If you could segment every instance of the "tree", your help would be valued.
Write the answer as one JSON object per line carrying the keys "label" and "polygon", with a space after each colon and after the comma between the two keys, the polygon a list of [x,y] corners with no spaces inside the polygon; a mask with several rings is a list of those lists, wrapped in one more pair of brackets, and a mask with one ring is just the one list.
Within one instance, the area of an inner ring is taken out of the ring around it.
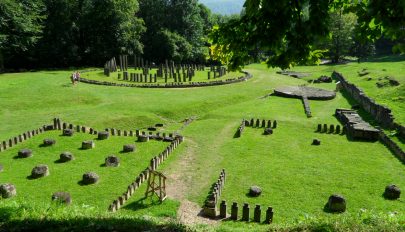
{"label": "tree", "polygon": [[266,63],[270,66],[275,66],[283,68],[288,68],[295,64],[310,62],[319,58],[320,52],[313,49],[314,42],[329,35],[329,12],[342,8],[356,13],[359,17],[361,31],[371,37],[377,38],[384,31],[392,38],[405,39],[404,33],[405,17],[403,13],[405,8],[405,1],[363,0],[359,1],[343,0],[330,0],[326,1],[310,0],[245,0],[245,12],[239,20],[232,20],[220,27],[213,30],[211,38],[214,44],[212,48],[214,56],[229,65],[229,69],[238,69],[252,58],[247,53],[257,47],[269,53]]}
{"label": "tree", "polygon": [[354,47],[355,43],[354,36],[355,38],[355,29],[357,22],[357,17],[352,13],[343,14],[343,9],[341,9],[330,13],[330,18],[329,27],[330,35],[320,47],[322,49],[328,50],[329,57],[330,57],[333,63],[338,63],[344,56],[349,55],[351,49]]}
{"label": "tree", "polygon": [[43,23],[44,27],[43,37],[39,41],[36,51],[37,57],[37,66],[44,67],[64,67],[72,65],[78,65],[81,61],[81,55],[78,44],[78,41],[80,37],[80,32],[79,17],[81,13],[80,6],[76,0],[45,0],[44,3],[46,7],[45,13],[47,17]]}
{"label": "tree", "polygon": [[157,33],[152,42],[155,52],[156,57],[160,57],[162,59],[156,61],[163,63],[165,58],[174,62],[179,63],[185,60],[189,60],[192,56],[192,52],[193,48],[191,44],[183,37],[176,33],[171,32],[166,29],[161,31]]}
{"label": "tree", "polygon": [[79,45],[84,61],[89,60],[97,64],[101,64],[111,57],[124,53],[129,54],[141,54],[143,47],[140,41],[141,35],[145,30],[142,20],[134,16],[139,9],[137,0],[83,0],[82,14],[79,21],[80,29],[80,38]]}
{"label": "tree", "polygon": [[[163,61],[174,57],[181,58],[180,62],[194,62],[203,58],[204,34],[204,18],[206,12],[202,12],[197,0],[141,0],[139,16],[144,20],[147,30],[142,39],[145,46],[145,53],[146,58],[155,61]],[[191,45],[191,56],[188,49],[183,50],[169,49],[168,48],[175,44],[183,44],[185,49]],[[164,52],[157,51],[157,48],[163,47],[165,48]],[[159,38],[166,42],[161,44]],[[176,51],[183,54],[175,54]],[[174,53],[167,53],[170,51]]]}
{"label": "tree", "polygon": [[42,34],[42,22],[44,18],[43,11],[43,5],[41,1],[37,0],[2,0],[0,3],[0,71],[4,70],[4,62],[13,59],[19,54],[28,50],[34,46]]}

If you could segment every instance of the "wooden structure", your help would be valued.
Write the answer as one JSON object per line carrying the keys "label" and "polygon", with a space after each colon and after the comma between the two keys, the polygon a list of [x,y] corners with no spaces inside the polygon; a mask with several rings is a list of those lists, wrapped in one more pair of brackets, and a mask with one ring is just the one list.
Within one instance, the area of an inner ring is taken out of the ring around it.
{"label": "wooden structure", "polygon": [[145,199],[149,196],[153,197],[154,193],[158,197],[161,202],[163,202],[166,198],[167,197],[166,192],[166,181],[167,177],[161,173],[156,171],[151,170],[149,173],[148,184],[147,189],[145,195]]}

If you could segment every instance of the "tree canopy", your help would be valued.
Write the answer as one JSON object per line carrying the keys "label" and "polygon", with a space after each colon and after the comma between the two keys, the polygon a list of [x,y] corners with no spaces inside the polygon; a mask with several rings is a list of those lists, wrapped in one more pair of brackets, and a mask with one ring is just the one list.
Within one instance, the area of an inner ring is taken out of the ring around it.
{"label": "tree canopy", "polygon": [[249,52],[258,48],[267,53],[267,65],[275,67],[288,68],[292,65],[318,61],[322,52],[314,48],[315,41],[330,36],[330,13],[342,10],[346,12],[354,12],[358,17],[358,33],[362,35],[363,41],[379,38],[383,34],[399,41],[398,49],[404,52],[405,1],[367,0],[354,1],[348,0],[330,0],[326,1],[308,0],[246,0],[244,13],[240,19],[235,19],[220,27],[214,28],[211,36],[213,44],[212,49],[214,57],[229,65],[229,69],[238,69],[252,59]]}
{"label": "tree canopy", "polygon": [[2,0],[0,4],[0,71],[4,71],[4,66],[13,69],[82,66],[99,66],[109,59],[120,54],[141,55],[150,61],[160,63],[167,59],[183,63],[219,62],[227,65],[232,69],[240,69],[244,64],[264,58],[269,66],[287,68],[297,64],[315,63],[323,54],[329,54],[336,62],[349,53],[359,56],[367,56],[373,49],[374,41],[382,36],[396,42],[395,51],[405,51],[405,1],[367,0],[246,0],[241,15],[225,16],[214,14],[197,0]]}

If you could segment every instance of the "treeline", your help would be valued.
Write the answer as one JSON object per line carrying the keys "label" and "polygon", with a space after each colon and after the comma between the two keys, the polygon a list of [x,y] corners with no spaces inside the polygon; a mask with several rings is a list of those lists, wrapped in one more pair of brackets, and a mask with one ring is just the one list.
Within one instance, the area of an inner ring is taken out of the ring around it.
{"label": "treeline", "polygon": [[168,59],[178,62],[205,62],[208,54],[207,34],[214,24],[227,21],[227,17],[212,14],[210,10],[196,0],[1,0],[0,5],[0,70],[12,69],[52,68],[78,66],[101,66],[107,60],[120,54],[130,54],[142,55],[148,60],[158,62]]}

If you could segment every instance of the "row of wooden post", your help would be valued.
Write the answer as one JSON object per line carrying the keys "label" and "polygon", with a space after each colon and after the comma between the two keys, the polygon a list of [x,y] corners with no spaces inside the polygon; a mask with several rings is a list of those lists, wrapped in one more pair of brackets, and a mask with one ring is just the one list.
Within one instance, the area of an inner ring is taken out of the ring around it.
{"label": "row of wooden post", "polygon": [[180,136],[177,136],[166,149],[153,159],[151,161],[151,165],[139,174],[133,182],[128,186],[126,191],[124,193],[111,203],[108,209],[109,211],[114,212],[120,209],[126,202],[135,192],[141,185],[143,183],[148,180],[151,171],[155,170],[178,146],[180,143],[184,141],[184,137]]}

